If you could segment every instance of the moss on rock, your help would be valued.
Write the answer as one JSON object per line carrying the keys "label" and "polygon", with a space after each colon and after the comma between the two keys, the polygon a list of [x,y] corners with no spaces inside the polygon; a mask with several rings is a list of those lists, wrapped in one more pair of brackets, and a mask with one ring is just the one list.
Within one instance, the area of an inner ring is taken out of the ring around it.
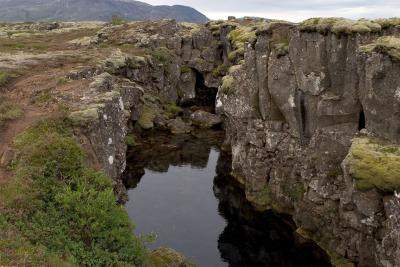
{"label": "moss on rock", "polygon": [[388,28],[393,26],[397,26],[400,25],[400,18],[396,17],[393,18],[379,19],[373,21],[381,25],[382,28]]}
{"label": "moss on rock", "polygon": [[356,179],[356,185],[359,190],[368,190],[374,187],[384,191],[392,192],[400,189],[400,146],[383,142],[382,140],[366,138],[354,138],[353,142],[346,160],[346,164],[348,165],[350,175]]}
{"label": "moss on rock", "polygon": [[353,20],[342,18],[334,18],[314,18],[308,19],[300,23],[300,30],[308,32],[318,32],[324,34],[331,32],[339,35],[340,34],[368,33],[371,32],[380,32],[382,28],[380,24],[376,22],[368,20],[363,19],[357,20]]}
{"label": "moss on rock", "polygon": [[166,248],[162,247],[155,250],[149,255],[149,259],[146,265],[144,266],[149,267],[196,267],[196,265],[190,262],[182,255],[174,250],[170,248]]}
{"label": "moss on rock", "polygon": [[388,55],[393,61],[400,62],[400,38],[392,36],[386,36],[378,38],[375,42],[361,47],[360,50],[361,51],[366,53],[370,53],[374,52]]}
{"label": "moss on rock", "polygon": [[98,108],[94,107],[93,107],[83,110],[76,111],[71,113],[68,117],[74,126],[81,126],[86,125],[89,123],[97,121],[99,119]]}
{"label": "moss on rock", "polygon": [[155,110],[147,106],[143,109],[143,111],[138,121],[139,126],[143,129],[148,130],[153,128],[154,127],[154,123],[153,122],[156,116],[156,114]]}
{"label": "moss on rock", "polygon": [[228,94],[230,93],[234,83],[234,77],[230,75],[229,75],[222,77],[222,83],[221,88],[223,93]]}

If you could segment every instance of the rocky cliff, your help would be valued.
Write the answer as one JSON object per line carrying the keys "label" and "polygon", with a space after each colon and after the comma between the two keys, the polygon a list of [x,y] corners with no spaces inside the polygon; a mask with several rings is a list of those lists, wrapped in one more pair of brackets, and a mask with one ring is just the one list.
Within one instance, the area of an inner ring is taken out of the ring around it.
{"label": "rocky cliff", "polygon": [[[103,28],[86,46],[113,44],[135,48],[122,52],[118,49],[89,76],[85,70],[77,70],[73,77],[94,79],[88,97],[90,105],[76,105],[71,117],[90,144],[97,158],[111,176],[118,177],[125,167],[125,150],[124,139],[128,129],[139,128],[144,130],[176,124],[178,120],[169,107],[170,103],[193,106],[215,105],[216,111],[223,119],[226,132],[225,148],[232,152],[232,175],[244,185],[247,199],[259,210],[269,209],[292,215],[300,235],[313,240],[328,252],[334,265],[341,266],[353,262],[361,266],[400,266],[400,201],[397,192],[400,186],[400,126],[399,121],[400,91],[400,51],[399,27],[397,20],[353,21],[338,19],[312,19],[299,24],[255,20],[211,22],[205,25],[183,24],[168,21]],[[94,78],[95,73],[108,72]]]}

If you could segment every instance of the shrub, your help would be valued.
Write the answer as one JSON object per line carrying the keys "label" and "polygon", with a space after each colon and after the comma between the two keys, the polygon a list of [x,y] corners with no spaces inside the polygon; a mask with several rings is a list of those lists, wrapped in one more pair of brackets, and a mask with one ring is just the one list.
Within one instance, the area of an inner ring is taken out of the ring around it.
{"label": "shrub", "polygon": [[[73,264],[87,266],[140,266],[148,255],[141,239],[133,235],[134,226],[131,222],[124,207],[118,203],[113,191],[111,179],[101,173],[92,170],[84,164],[85,155],[73,137],[70,129],[60,122],[46,120],[18,136],[15,141],[15,147],[17,151],[17,159],[14,164],[15,176],[9,186],[1,189],[2,191],[12,188],[12,183],[17,183],[21,181],[29,185],[19,189],[13,199],[8,201],[7,224],[15,225],[17,229],[30,243],[44,248],[53,255],[66,259]],[[21,207],[17,211],[14,207]]]}
{"label": "shrub", "polygon": [[172,53],[171,52],[168,48],[164,47],[159,47],[152,51],[151,54],[154,60],[158,63],[162,64],[166,64],[170,62],[172,57]]}

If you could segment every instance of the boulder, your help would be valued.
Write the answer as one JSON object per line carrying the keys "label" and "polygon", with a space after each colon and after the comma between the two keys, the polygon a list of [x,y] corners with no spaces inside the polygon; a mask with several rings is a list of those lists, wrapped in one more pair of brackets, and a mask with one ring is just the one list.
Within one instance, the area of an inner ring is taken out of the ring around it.
{"label": "boulder", "polygon": [[191,132],[192,131],[192,127],[187,123],[183,121],[179,116],[178,118],[170,120],[167,125],[168,128],[172,134],[186,134]]}
{"label": "boulder", "polygon": [[201,128],[206,128],[206,129],[214,127],[221,124],[222,122],[221,118],[218,116],[214,114],[202,110],[198,110],[191,114],[190,118],[192,122],[192,124]]}

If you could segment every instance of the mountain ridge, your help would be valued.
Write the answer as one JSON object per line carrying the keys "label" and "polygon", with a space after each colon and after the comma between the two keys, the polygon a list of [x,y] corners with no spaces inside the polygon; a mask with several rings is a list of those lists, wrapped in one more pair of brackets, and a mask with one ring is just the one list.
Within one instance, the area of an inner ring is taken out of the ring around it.
{"label": "mountain ridge", "polygon": [[202,23],[209,21],[207,17],[195,9],[188,6],[180,5],[169,6],[167,5],[158,5],[154,6],[140,1],[114,0],[0,0],[0,21],[53,21],[57,20],[68,21],[81,21],[85,20],[92,21],[109,21],[112,16],[116,15],[128,20],[149,20],[172,19],[179,21]]}

